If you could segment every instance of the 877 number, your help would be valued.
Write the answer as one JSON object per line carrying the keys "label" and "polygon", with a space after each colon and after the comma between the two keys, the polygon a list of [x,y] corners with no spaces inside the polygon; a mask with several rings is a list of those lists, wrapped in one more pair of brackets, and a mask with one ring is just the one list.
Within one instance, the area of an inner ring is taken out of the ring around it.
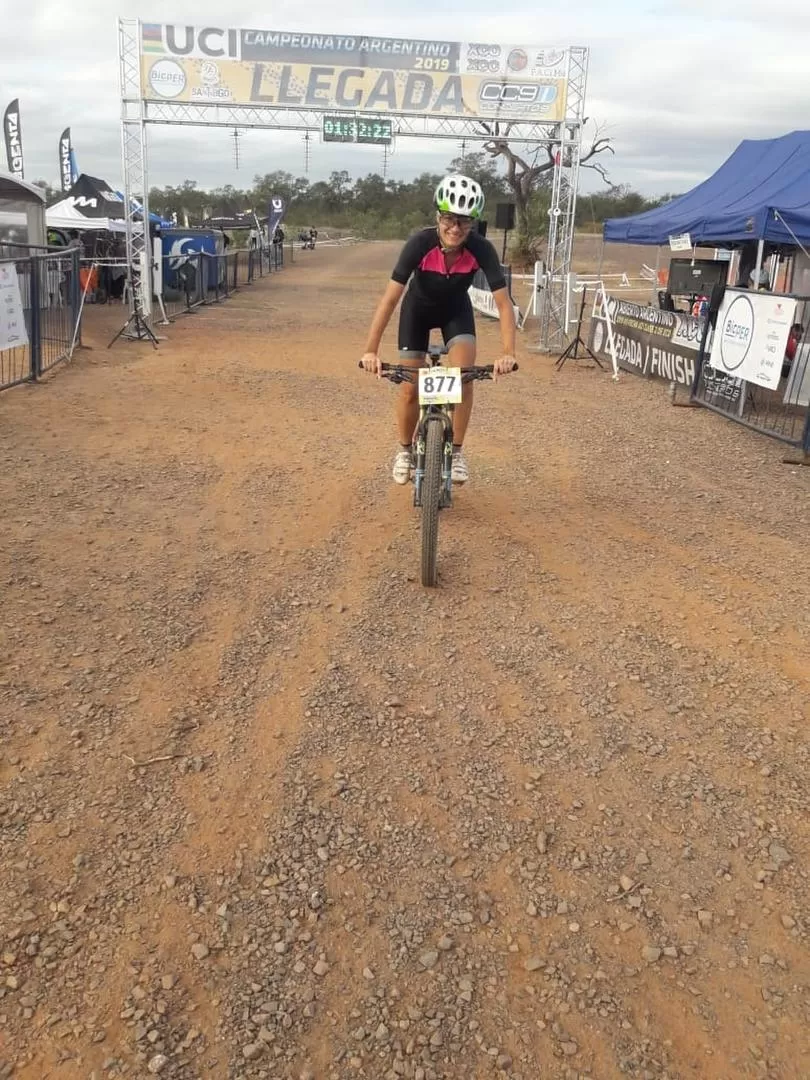
{"label": "877 number", "polygon": [[430,395],[437,394],[444,394],[451,395],[455,389],[456,375],[445,375],[431,376],[429,375],[424,377],[423,385],[425,393]]}

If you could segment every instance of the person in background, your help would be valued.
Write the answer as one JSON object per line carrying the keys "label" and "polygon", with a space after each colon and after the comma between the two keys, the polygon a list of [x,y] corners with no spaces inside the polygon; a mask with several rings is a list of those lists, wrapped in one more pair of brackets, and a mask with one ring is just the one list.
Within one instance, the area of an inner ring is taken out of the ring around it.
{"label": "person in background", "polygon": [[790,374],[792,363],[795,358],[798,347],[802,337],[803,329],[802,324],[798,322],[793,324],[788,336],[782,368],[781,377],[785,378]]}
{"label": "person in background", "polygon": [[757,275],[756,266],[751,272],[749,276],[749,286],[755,290],[764,290],[766,291],[770,289],[770,272],[764,263],[760,268],[758,276]]}

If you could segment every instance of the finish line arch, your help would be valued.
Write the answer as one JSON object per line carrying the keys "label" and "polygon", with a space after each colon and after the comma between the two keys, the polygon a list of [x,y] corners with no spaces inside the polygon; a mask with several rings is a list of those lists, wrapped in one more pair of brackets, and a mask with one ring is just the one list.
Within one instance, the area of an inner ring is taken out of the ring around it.
{"label": "finish line arch", "polygon": [[385,138],[407,137],[485,142],[496,136],[536,149],[555,147],[547,252],[547,287],[541,296],[539,346],[551,351],[566,341],[566,282],[571,264],[587,78],[588,49],[578,46],[555,49],[517,44],[469,43],[345,34],[294,33],[289,31],[154,23],[118,18],[122,161],[126,206],[127,261],[137,274],[132,304],[137,296],[146,320],[151,320],[151,248],[149,235],[148,125],[250,128],[324,133],[324,121],[369,125]]}

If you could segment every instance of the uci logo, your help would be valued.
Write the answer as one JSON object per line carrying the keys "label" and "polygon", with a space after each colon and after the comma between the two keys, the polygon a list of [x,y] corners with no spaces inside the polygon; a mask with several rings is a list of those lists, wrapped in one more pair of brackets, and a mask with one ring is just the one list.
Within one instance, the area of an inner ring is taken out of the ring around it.
{"label": "uci logo", "polygon": [[549,106],[556,100],[558,92],[556,86],[548,84],[511,83],[509,82],[485,82],[480,88],[479,97],[482,102],[492,105],[502,104],[515,105],[542,105]]}
{"label": "uci logo", "polygon": [[239,32],[234,29],[224,29],[213,27],[196,28],[191,26],[181,27],[167,24],[164,29],[164,39],[167,50],[176,56],[195,56],[211,58],[223,58],[239,59]]}

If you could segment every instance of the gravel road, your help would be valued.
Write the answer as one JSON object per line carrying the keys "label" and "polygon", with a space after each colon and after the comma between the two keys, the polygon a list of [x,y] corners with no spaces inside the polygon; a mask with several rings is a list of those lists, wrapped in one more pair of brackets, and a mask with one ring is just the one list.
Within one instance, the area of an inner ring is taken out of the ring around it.
{"label": "gravel road", "polygon": [[[418,584],[419,525],[409,490],[391,484],[393,388],[356,371],[366,325],[397,248],[381,244],[299,253],[295,265],[168,329],[159,350],[126,341],[106,349],[120,312],[90,310],[85,338],[94,347],[46,382],[0,395],[0,596],[0,1080],[107,1080],[156,1076],[173,1080],[552,1080],[798,1080],[810,1075],[808,758],[810,591],[806,574],[810,471],[782,464],[780,447],[704,411],[672,408],[662,387],[572,361],[560,372],[521,335],[518,374],[479,386],[467,449],[472,478],[440,522],[439,588]],[[482,361],[497,350],[495,326],[481,319]]]}

